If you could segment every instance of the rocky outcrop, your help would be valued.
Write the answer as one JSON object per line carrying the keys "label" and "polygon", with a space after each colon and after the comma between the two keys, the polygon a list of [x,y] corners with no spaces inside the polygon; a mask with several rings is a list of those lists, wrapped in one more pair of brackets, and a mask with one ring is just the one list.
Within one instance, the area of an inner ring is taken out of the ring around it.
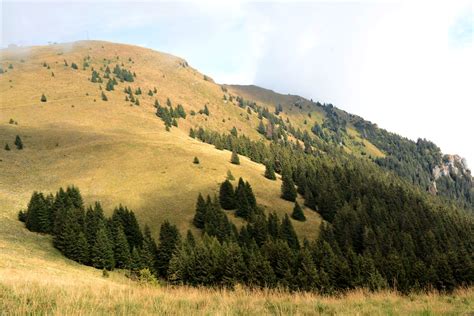
{"label": "rocky outcrop", "polygon": [[471,171],[468,167],[467,160],[463,158],[458,155],[444,155],[441,164],[434,167],[432,171],[432,176],[433,180],[428,190],[431,194],[436,195],[438,191],[437,189],[436,182],[440,177],[449,177],[453,178],[458,177],[465,177],[469,179],[472,179]]}

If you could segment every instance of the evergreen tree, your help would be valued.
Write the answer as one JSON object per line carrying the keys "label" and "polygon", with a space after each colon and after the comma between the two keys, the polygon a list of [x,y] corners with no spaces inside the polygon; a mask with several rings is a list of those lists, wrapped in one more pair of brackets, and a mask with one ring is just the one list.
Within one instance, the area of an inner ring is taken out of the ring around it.
{"label": "evergreen tree", "polygon": [[132,275],[135,276],[135,277],[139,275],[139,271],[145,268],[140,251],[139,252],[138,248],[134,247],[131,253],[130,270]]}
{"label": "evergreen tree", "polygon": [[122,226],[128,242],[130,248],[139,248],[142,246],[143,236],[141,231],[137,220],[135,214],[126,207],[119,205],[119,207],[115,209],[112,218],[112,222],[119,222]]}
{"label": "evergreen tree", "polygon": [[286,213],[285,216],[282,221],[280,230],[281,236],[281,238],[287,242],[290,248],[295,249],[299,249],[300,245],[299,244],[298,238],[288,215]]}
{"label": "evergreen tree", "polygon": [[230,170],[227,171],[226,179],[230,181],[231,181],[235,180],[235,178]]}
{"label": "evergreen tree", "polygon": [[209,110],[206,104],[204,107],[203,113],[207,116],[211,115],[210,114]]}
{"label": "evergreen tree", "polygon": [[120,223],[116,222],[113,228],[113,247],[114,255],[115,267],[120,268],[128,268],[130,264],[130,251],[128,242],[126,236],[122,227]]}
{"label": "evergreen tree", "polygon": [[234,190],[232,184],[229,180],[226,180],[220,185],[219,198],[220,205],[223,209],[228,210],[235,209],[235,201]]}
{"label": "evergreen tree", "polygon": [[300,221],[305,221],[306,219],[305,215],[304,214],[302,209],[298,203],[299,202],[295,202],[295,204],[292,215],[290,216],[294,219]]}
{"label": "evergreen tree", "polygon": [[102,222],[99,226],[94,244],[91,250],[91,261],[93,266],[99,269],[105,269],[109,270],[113,269],[115,265],[114,258],[114,253],[112,243],[110,242],[106,227]]}
{"label": "evergreen tree", "polygon": [[262,120],[260,120],[259,123],[257,130],[260,134],[264,135],[266,134],[266,130],[265,125],[264,125]]}
{"label": "evergreen tree", "polygon": [[86,237],[83,231],[80,231],[77,238],[76,245],[76,252],[74,260],[82,264],[88,264],[90,260],[89,245],[87,241]]}
{"label": "evergreen tree", "polygon": [[193,224],[198,228],[203,229],[204,227],[206,214],[207,208],[206,202],[204,200],[203,196],[199,193],[197,200],[196,208],[196,212],[193,220]]}
{"label": "evergreen tree", "polygon": [[196,138],[195,132],[193,128],[190,128],[189,136],[192,138]]}
{"label": "evergreen tree", "polygon": [[43,93],[40,99],[41,102],[47,102],[47,99],[45,95]]}
{"label": "evergreen tree", "polygon": [[178,246],[180,241],[181,237],[177,228],[175,225],[171,225],[167,220],[161,226],[160,230],[159,241],[156,260],[156,269],[160,277],[167,277],[168,273],[169,264],[173,254]]}
{"label": "evergreen tree", "polygon": [[199,164],[200,162],[198,158],[196,157],[194,157],[193,162],[195,164]]}
{"label": "evergreen tree", "polygon": [[243,280],[247,273],[247,268],[244,261],[242,251],[237,243],[232,242],[230,243],[224,243],[222,246],[222,250],[221,257],[223,262],[222,264],[224,268],[222,278],[222,284],[226,287],[231,289],[239,282]]}
{"label": "evergreen tree", "polygon": [[109,79],[106,85],[106,89],[107,91],[111,91],[114,90],[114,82],[110,79]]}
{"label": "evergreen tree", "polygon": [[267,162],[265,165],[266,169],[265,170],[265,174],[264,174],[266,178],[272,180],[276,180],[276,177],[273,166],[270,162]]}
{"label": "evergreen tree", "polygon": [[144,266],[149,268],[153,273],[157,275],[159,271],[156,271],[156,259],[158,255],[157,245],[151,235],[151,232],[148,226],[145,226],[144,233],[143,244],[141,252],[141,259]]}
{"label": "evergreen tree", "polygon": [[101,99],[104,101],[108,101],[108,99],[104,92],[102,92],[101,95]]}
{"label": "evergreen tree", "polygon": [[8,144],[9,143],[6,143],[4,148],[6,151],[10,151],[11,150]]}
{"label": "evergreen tree", "polygon": [[23,143],[19,135],[16,135],[15,141],[14,143],[16,147],[18,150],[22,150],[24,147]]}
{"label": "evergreen tree", "polygon": [[102,207],[101,207],[100,203],[96,202],[93,209],[91,206],[87,210],[85,214],[85,236],[89,245],[89,249],[91,249],[95,243],[97,232],[101,224],[104,224],[105,220],[103,213]]}
{"label": "evergreen tree", "polygon": [[27,211],[26,222],[26,226],[30,231],[39,232],[45,233],[51,231],[51,225],[49,213],[51,211],[47,208],[46,201],[43,194],[35,191],[32,196],[28,205]]}
{"label": "evergreen tree", "polygon": [[300,290],[307,291],[313,291],[320,288],[319,275],[316,266],[313,261],[310,251],[307,249],[303,249],[299,252],[298,265],[298,270],[295,282],[298,286]]}
{"label": "evergreen tree", "polygon": [[235,191],[235,202],[237,206],[237,208],[236,215],[243,218],[248,219],[250,218],[253,212],[247,196],[247,191],[245,187],[245,184],[242,178],[239,178],[238,186],[237,187]]}
{"label": "evergreen tree", "polygon": [[282,180],[281,193],[282,193],[281,197],[286,200],[294,202],[296,198],[297,194],[294,183],[288,171],[284,171],[282,175]]}
{"label": "evergreen tree", "polygon": [[240,165],[240,160],[238,155],[235,149],[232,151],[231,162],[233,164]]}

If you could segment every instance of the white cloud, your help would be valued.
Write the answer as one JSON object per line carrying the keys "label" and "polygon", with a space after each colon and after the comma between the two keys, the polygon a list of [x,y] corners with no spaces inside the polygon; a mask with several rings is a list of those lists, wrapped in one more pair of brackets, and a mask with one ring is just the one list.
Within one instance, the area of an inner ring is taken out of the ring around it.
{"label": "white cloud", "polygon": [[390,1],[306,2],[294,3],[286,1],[255,3],[244,1],[223,2],[219,1],[155,2],[117,1],[70,3],[55,1],[51,3],[36,1],[15,5],[11,2],[2,2],[2,46],[14,42],[25,45],[45,43],[49,41],[71,41],[85,38],[88,31],[91,38],[131,43],[169,52],[185,58],[194,66],[219,82],[249,84],[253,83],[285,93],[294,93],[333,104],[372,121],[389,130],[411,138],[425,137],[434,141],[446,152],[455,152],[467,156],[472,166],[474,159],[473,130],[474,78],[472,26],[473,22],[472,1]]}

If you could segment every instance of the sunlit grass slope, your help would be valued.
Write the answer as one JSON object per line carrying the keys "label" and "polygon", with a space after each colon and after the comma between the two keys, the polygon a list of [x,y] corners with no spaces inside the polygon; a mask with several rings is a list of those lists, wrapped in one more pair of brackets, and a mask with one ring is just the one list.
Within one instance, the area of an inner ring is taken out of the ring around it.
{"label": "sunlit grass slope", "polygon": [[[33,190],[53,192],[72,183],[80,188],[87,204],[100,200],[109,214],[118,203],[125,204],[135,211],[141,224],[148,224],[156,237],[161,221],[168,219],[183,231],[191,227],[197,193],[214,194],[229,169],[236,178],[243,177],[252,184],[259,203],[268,211],[275,211],[281,216],[292,211],[293,204],[279,199],[281,181],[270,181],[263,177],[264,167],[241,156],[241,166],[229,164],[230,154],[188,137],[189,127],[203,126],[223,132],[235,127],[241,132],[255,139],[260,137],[255,131],[259,119],[253,113],[248,120],[246,111],[229,102],[224,102],[222,88],[187,65],[184,60],[144,48],[101,42],[80,42],[71,44],[4,50],[0,52],[0,65],[5,72],[0,77],[0,312],[10,314],[242,314],[368,314],[451,313],[458,314],[473,311],[473,290],[462,291],[453,296],[439,296],[430,294],[403,298],[391,292],[369,295],[359,292],[340,298],[328,298],[303,294],[239,291],[233,292],[202,289],[156,287],[142,286],[127,279],[119,272],[112,272],[109,279],[102,278],[102,272],[65,259],[51,244],[51,237],[28,232],[16,218],[18,210],[25,207]],[[98,70],[110,61],[111,69],[117,63],[137,74],[134,83],[119,83],[113,91],[106,91],[108,102],[102,101],[99,84],[90,82],[91,66]],[[174,106],[181,103],[189,115],[179,121],[179,127],[166,132],[162,123],[155,115],[153,104],[156,98],[164,106],[168,97]],[[316,213],[306,210],[306,223],[293,222],[298,234],[313,239],[317,234],[320,218]],[[140,87],[143,92],[139,107],[126,102],[123,90],[128,84],[134,89]],[[20,135],[25,147],[22,151],[16,150],[14,144],[15,135]],[[208,105],[210,116],[189,114],[192,110],[197,111]],[[295,124],[301,124],[302,114],[294,112]],[[83,71],[83,59],[88,56],[90,66]],[[196,155],[201,162],[198,166],[191,162]],[[312,118],[322,120],[322,113],[315,113]],[[156,88],[156,95],[148,96],[147,91]],[[43,92],[48,102],[39,102]],[[11,151],[2,150],[6,143],[10,145]],[[72,63],[79,65],[77,70],[71,68]],[[231,215],[236,224],[241,223]]]}

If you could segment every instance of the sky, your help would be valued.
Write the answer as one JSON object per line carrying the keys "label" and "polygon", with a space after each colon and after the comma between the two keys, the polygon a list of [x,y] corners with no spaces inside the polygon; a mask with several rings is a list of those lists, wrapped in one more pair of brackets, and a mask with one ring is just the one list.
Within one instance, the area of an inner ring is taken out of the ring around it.
{"label": "sky", "polygon": [[0,4],[1,18],[0,47],[15,44],[25,46],[90,39],[134,44],[170,53],[186,59],[193,67],[210,76],[219,83],[254,84],[283,93],[296,94],[333,105],[371,121],[386,129],[411,139],[426,138],[436,143],[444,153],[456,153],[467,158],[472,169],[474,165],[474,55],[473,15],[474,0],[428,1],[328,1],[195,1],[175,2],[153,1],[82,1],[78,2],[56,1],[47,2],[33,1],[26,2],[3,0]]}

